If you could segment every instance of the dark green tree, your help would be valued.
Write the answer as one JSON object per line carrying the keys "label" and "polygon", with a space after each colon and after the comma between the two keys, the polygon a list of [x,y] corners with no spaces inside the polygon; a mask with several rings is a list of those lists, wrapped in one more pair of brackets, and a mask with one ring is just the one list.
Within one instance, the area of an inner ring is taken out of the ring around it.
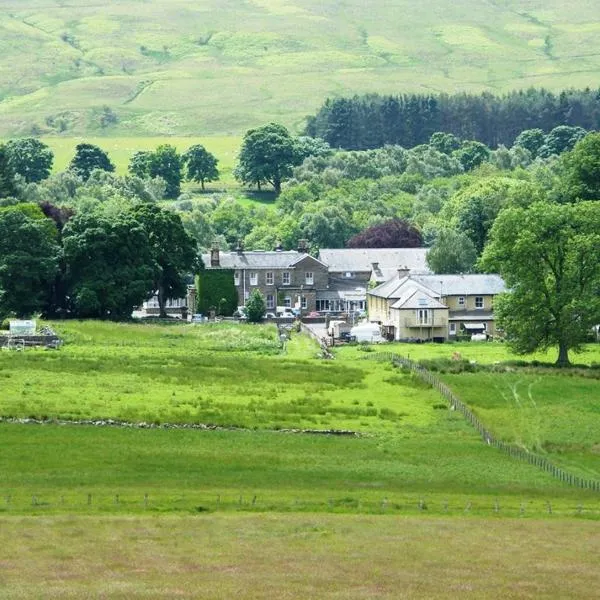
{"label": "dark green tree", "polygon": [[14,178],[15,174],[10,161],[9,153],[5,145],[0,145],[0,198],[13,197],[17,196],[17,191]]}
{"label": "dark green tree", "polygon": [[13,312],[20,317],[28,316],[35,312],[43,310],[48,296],[49,289],[57,273],[59,248],[56,238],[56,230],[50,220],[46,219],[38,207],[31,205],[19,205],[0,209],[0,315]]}
{"label": "dark green tree", "polygon": [[513,146],[518,146],[524,148],[529,151],[534,159],[538,156],[540,149],[544,145],[546,137],[542,129],[536,128],[522,131],[515,140]]}
{"label": "dark green tree", "polygon": [[54,156],[53,152],[46,144],[35,138],[23,138],[8,141],[6,144],[9,160],[14,172],[22,177],[28,183],[41,181],[49,177],[52,167]]}
{"label": "dark green tree", "polygon": [[152,152],[150,151],[137,151],[132,156],[129,163],[128,169],[131,174],[142,179],[149,177],[150,163]]}
{"label": "dark green tree", "polygon": [[483,254],[482,265],[485,270],[500,272],[510,292],[498,298],[495,304],[495,312],[500,326],[504,328],[509,343],[517,353],[523,354],[558,346],[557,366],[569,366],[569,351],[578,349],[588,336],[593,327],[600,322],[600,203],[584,201],[576,204],[555,204],[539,202],[527,208],[507,208],[500,213],[491,231],[490,241]]}
{"label": "dark green tree", "polygon": [[248,321],[254,323],[258,323],[263,320],[266,312],[266,304],[264,298],[259,290],[255,288],[251,293],[245,305]]}
{"label": "dark green tree", "polygon": [[202,190],[205,190],[205,182],[216,181],[219,179],[219,172],[217,167],[218,159],[212,154],[206,150],[204,146],[198,144],[192,146],[183,154],[182,159],[187,168],[187,179],[201,183]]}
{"label": "dark green tree", "polygon": [[91,144],[83,143],[76,146],[75,155],[68,168],[82,179],[86,182],[94,168],[110,172],[113,172],[115,169],[106,152],[97,146]]}
{"label": "dark green tree", "polygon": [[477,258],[477,253],[475,247],[470,239],[466,234],[445,228],[440,230],[434,243],[427,254],[426,260],[429,267],[434,273],[443,274],[469,273],[473,271]]}
{"label": "dark green tree", "polygon": [[168,144],[164,144],[157,147],[155,151],[141,151],[134,154],[129,165],[129,171],[134,175],[141,178],[153,178],[160,177],[166,182],[165,198],[174,199],[178,197],[181,191],[182,171],[183,162],[181,157],[174,146]]}
{"label": "dark green tree", "polygon": [[71,219],[63,228],[63,245],[70,309],[73,314],[81,318],[106,318],[121,320],[130,318],[132,311],[154,293],[154,274],[152,254],[148,236],[142,224],[130,214],[123,212],[116,215],[79,214]]}
{"label": "dark green tree", "polygon": [[292,174],[292,168],[300,163],[302,159],[295,141],[284,126],[273,122],[262,127],[247,131],[243,140],[235,173],[235,177],[244,184],[257,185],[259,189],[262,183],[270,183],[273,187],[276,194],[280,195],[282,182]]}
{"label": "dark green tree", "polygon": [[136,221],[141,224],[147,236],[149,242],[153,275],[153,285],[158,297],[159,309],[159,316],[163,318],[167,316],[165,308],[167,299],[182,298],[186,292],[186,276],[196,270],[197,248],[194,239],[188,235],[178,214],[172,211],[161,208],[155,204],[139,204],[133,210],[132,214]]}
{"label": "dark green tree", "polygon": [[462,143],[461,147],[453,153],[459,160],[465,171],[469,171],[472,170],[488,160],[490,155],[490,149],[482,143],[476,141],[470,140]]}
{"label": "dark green tree", "polygon": [[436,132],[431,135],[429,142],[430,146],[443,153],[449,155],[454,151],[460,148],[460,140],[454,135],[450,133]]}
{"label": "dark green tree", "polygon": [[543,146],[540,147],[538,155],[545,158],[555,155],[559,155],[572,149],[578,141],[585,137],[587,131],[580,127],[562,125],[554,128],[550,132],[546,137]]}
{"label": "dark green tree", "polygon": [[600,133],[590,133],[576,144],[572,151],[562,155],[561,160],[564,172],[561,184],[562,198],[572,201],[577,199],[586,200],[600,200]]}

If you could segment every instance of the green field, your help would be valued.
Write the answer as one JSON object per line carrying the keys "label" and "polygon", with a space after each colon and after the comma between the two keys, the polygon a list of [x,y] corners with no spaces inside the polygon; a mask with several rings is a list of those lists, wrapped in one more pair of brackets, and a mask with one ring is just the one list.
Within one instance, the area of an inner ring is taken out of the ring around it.
{"label": "green field", "polygon": [[[0,415],[14,419],[114,420],[150,424],[153,428],[0,424],[0,498],[5,497],[4,512],[103,512],[212,510],[414,512],[423,498],[431,513],[468,510],[490,515],[497,500],[508,514],[517,515],[522,504],[530,514],[545,514],[548,500],[554,503],[554,514],[572,514],[581,502],[592,516],[600,517],[600,499],[594,494],[565,486],[535,467],[518,462],[484,443],[460,415],[450,410],[436,391],[413,376],[383,362],[358,359],[372,355],[351,347],[339,350],[335,361],[318,359],[314,342],[299,333],[282,350],[274,326],[223,324],[201,326],[65,322],[53,324],[66,341],[59,351],[35,350],[0,354]],[[580,435],[550,412],[546,422],[515,418],[513,406],[492,413],[482,413],[506,440],[519,442],[537,423],[539,439],[535,451],[547,451],[545,444],[576,436],[581,446],[568,465],[591,478],[600,475],[593,464],[598,423],[590,418]],[[546,399],[542,387],[539,403],[553,404],[557,394],[573,392],[574,398],[564,416],[581,425],[586,411],[593,411],[599,380],[554,374],[550,387],[558,392]],[[292,429],[353,431],[357,436],[289,433]],[[161,425],[186,423],[221,427],[217,430],[164,429]],[[482,345],[478,355],[506,353],[504,345]],[[464,377],[487,377],[488,373],[456,375],[456,388],[462,395]],[[465,394],[465,400],[479,410],[478,402]],[[520,369],[520,377],[529,377],[527,369]],[[510,436],[515,429],[520,434],[516,441]],[[512,423],[509,434],[501,426]]]}
{"label": "green field", "polygon": [[599,15],[594,2],[565,3],[558,0],[489,2],[429,0],[417,4],[408,0],[330,3],[313,0],[254,0],[247,2],[204,0],[118,0],[99,6],[94,0],[66,4],[58,0],[0,0],[0,34],[3,68],[0,72],[0,133],[7,136],[37,134],[123,136],[238,135],[248,128],[274,120],[299,130],[306,115],[314,112],[327,96],[367,92],[501,91],[532,86],[553,88],[597,86],[600,69]]}
{"label": "green field", "polygon": [[[335,361],[319,359],[315,342],[299,332],[282,349],[276,327],[224,323],[199,326],[67,321],[53,324],[66,343],[59,349],[0,353],[0,579],[3,598],[105,597],[118,598],[271,598],[383,598],[414,597],[517,598],[594,597],[598,584],[599,494],[562,483],[545,472],[485,444],[459,413],[451,410],[434,389],[388,363],[362,359],[375,355],[356,346],[337,349]],[[492,372],[496,362],[512,358],[500,343],[377,347],[439,360],[456,351],[489,366],[472,373],[440,374],[501,437],[548,454],[575,473],[597,477],[598,420],[594,414],[599,381],[589,367],[562,372],[542,366],[515,366],[511,372]],[[507,385],[524,398],[529,388],[540,411],[497,401]],[[599,346],[588,346],[581,362],[597,362]],[[570,439],[580,446],[564,456]],[[335,435],[326,431],[344,429],[356,434]]]}
{"label": "green field", "polygon": [[341,515],[243,515],[182,517],[112,517],[0,518],[0,553],[2,597],[8,600],[36,598],[174,598],[215,600],[273,598],[299,600],[308,598],[373,600],[407,598],[525,599],[596,598],[599,581],[600,523],[578,520],[464,519]]}

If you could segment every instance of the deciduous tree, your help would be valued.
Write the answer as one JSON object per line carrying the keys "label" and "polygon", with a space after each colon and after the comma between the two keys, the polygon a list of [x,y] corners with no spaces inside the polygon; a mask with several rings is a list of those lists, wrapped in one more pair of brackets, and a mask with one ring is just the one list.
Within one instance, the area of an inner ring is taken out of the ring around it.
{"label": "deciduous tree", "polygon": [[35,138],[25,138],[10,140],[6,143],[6,148],[8,153],[9,161],[15,173],[19,175],[28,183],[41,181],[49,177],[52,167],[54,156],[52,151],[46,144]]}
{"label": "deciduous tree", "polygon": [[75,155],[70,164],[69,169],[79,176],[82,180],[86,181],[94,169],[98,169],[111,172],[116,169],[110,160],[106,152],[97,146],[91,144],[83,143],[76,146]]}
{"label": "deciduous tree", "polygon": [[499,325],[505,329],[508,342],[517,353],[527,353],[553,346],[558,346],[557,366],[569,365],[569,351],[578,349],[593,327],[600,322],[600,203],[584,201],[576,204],[535,203],[528,208],[508,208],[500,213],[491,231],[491,240],[484,252],[482,266],[487,270],[500,272],[511,292],[498,298],[495,309]]}
{"label": "deciduous tree", "polygon": [[24,211],[25,205],[17,206],[0,209],[0,314],[13,312],[20,317],[28,316],[37,311],[43,310],[50,286],[57,272],[59,248],[56,239],[57,232],[53,225],[35,205],[26,205],[31,208]]}
{"label": "deciduous tree", "polygon": [[191,146],[183,155],[182,160],[187,167],[187,179],[201,183],[202,190],[205,190],[205,182],[216,181],[219,179],[219,172],[217,166],[218,160],[214,155],[207,151],[205,147],[199,144]]}
{"label": "deciduous tree", "polygon": [[197,256],[196,242],[186,233],[178,213],[161,208],[154,204],[145,203],[136,206],[132,213],[136,221],[141,224],[145,231],[149,242],[153,275],[153,285],[158,297],[159,309],[159,316],[163,318],[167,316],[165,308],[167,299],[179,298],[185,295],[186,289],[186,275],[191,274],[194,269]]}
{"label": "deciduous tree", "polygon": [[244,184],[253,184],[259,187],[264,183],[270,183],[278,196],[281,191],[281,183],[292,174],[292,168],[300,163],[302,159],[294,139],[283,125],[271,123],[262,127],[247,131],[243,140],[235,173],[236,178]]}
{"label": "deciduous tree", "polygon": [[444,274],[465,273],[469,273],[473,271],[477,258],[477,253],[475,247],[469,237],[465,234],[448,228],[445,228],[440,230],[434,243],[427,254],[426,260],[429,267],[434,273]]}

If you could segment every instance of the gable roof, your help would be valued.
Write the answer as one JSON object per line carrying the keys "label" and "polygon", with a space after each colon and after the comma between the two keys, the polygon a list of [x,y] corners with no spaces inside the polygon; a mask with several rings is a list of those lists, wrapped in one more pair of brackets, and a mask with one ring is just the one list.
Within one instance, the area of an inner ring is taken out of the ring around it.
{"label": "gable roof", "polygon": [[220,267],[211,267],[211,253],[203,254],[202,259],[207,269],[213,268],[236,269],[281,269],[293,267],[293,265],[309,255],[295,251],[245,251],[241,252],[219,252]]}
{"label": "gable roof", "polygon": [[483,295],[495,295],[506,291],[506,287],[501,277],[494,274],[428,275],[410,274],[401,278],[395,277],[369,291],[370,295],[383,298],[400,299],[404,298],[409,288],[419,289],[434,298],[452,296]]}
{"label": "gable roof", "polygon": [[495,295],[502,293],[506,291],[506,286],[502,278],[496,274],[459,274],[447,275],[443,274],[441,275],[410,275],[413,280],[427,287],[435,292],[437,297],[442,296]]}
{"label": "gable roof", "polygon": [[395,309],[412,309],[427,308],[432,309],[436,308],[445,309],[448,307],[440,302],[429,294],[421,290],[407,286],[408,288],[407,292],[399,300],[392,304],[390,308]]}
{"label": "gable roof", "polygon": [[425,260],[428,248],[377,248],[359,249],[321,249],[318,256],[319,260],[329,266],[330,272],[372,272],[374,262],[381,269],[397,269],[405,267],[413,272],[430,273]]}

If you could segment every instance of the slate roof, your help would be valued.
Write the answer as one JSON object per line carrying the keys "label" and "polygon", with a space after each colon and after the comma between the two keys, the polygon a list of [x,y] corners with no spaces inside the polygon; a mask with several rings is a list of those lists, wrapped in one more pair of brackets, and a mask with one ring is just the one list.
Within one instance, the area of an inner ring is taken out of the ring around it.
{"label": "slate roof", "polygon": [[308,255],[294,251],[245,251],[240,253],[236,252],[220,252],[219,257],[220,263],[220,267],[211,267],[211,257],[210,253],[202,254],[202,259],[207,269],[214,268],[237,269],[254,269],[258,270],[263,269],[278,269],[291,268],[297,262]]}
{"label": "slate roof", "polygon": [[448,307],[422,290],[412,287],[408,287],[407,291],[401,299],[392,304],[390,308],[395,309],[415,309],[424,308],[437,309],[437,308],[444,309]]}
{"label": "slate roof", "polygon": [[486,295],[495,295],[506,291],[506,287],[500,275],[487,274],[441,275],[419,275],[411,274],[401,278],[395,277],[371,290],[369,294],[379,297],[397,299],[404,298],[409,287],[417,287],[436,298],[449,296]]}
{"label": "slate roof", "polygon": [[373,263],[377,263],[381,270],[407,267],[411,272],[430,273],[425,260],[428,248],[375,248],[373,249],[321,249],[317,258],[329,266],[329,272],[371,272],[373,268]]}
{"label": "slate roof", "polygon": [[496,295],[506,291],[506,287],[503,280],[499,275],[493,274],[459,274],[455,275],[411,275],[411,278],[432,290],[439,296],[441,291],[441,296],[482,295]]}

